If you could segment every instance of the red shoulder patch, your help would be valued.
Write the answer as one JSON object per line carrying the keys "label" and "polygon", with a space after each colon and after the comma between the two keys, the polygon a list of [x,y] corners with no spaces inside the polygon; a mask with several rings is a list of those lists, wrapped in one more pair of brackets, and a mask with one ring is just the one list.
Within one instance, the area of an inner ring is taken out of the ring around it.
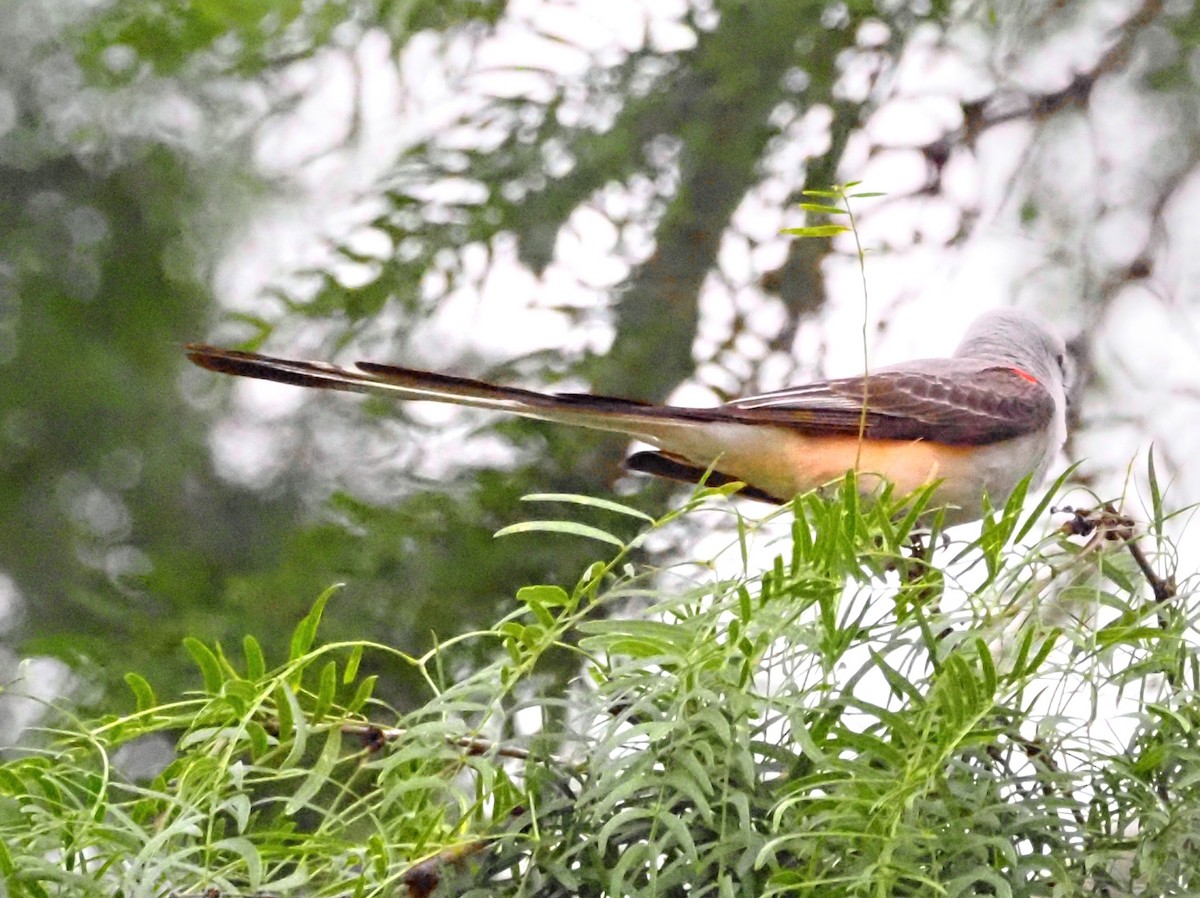
{"label": "red shoulder patch", "polygon": [[1039,382],[1037,378],[1022,369],[1015,367],[1011,367],[1010,370],[1023,379],[1031,383],[1038,384]]}

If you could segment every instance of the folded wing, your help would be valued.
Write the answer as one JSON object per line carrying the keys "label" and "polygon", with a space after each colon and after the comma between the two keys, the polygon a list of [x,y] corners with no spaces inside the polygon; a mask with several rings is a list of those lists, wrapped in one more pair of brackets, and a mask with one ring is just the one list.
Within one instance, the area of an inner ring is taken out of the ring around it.
{"label": "folded wing", "polygon": [[959,366],[945,366],[941,373],[899,370],[878,372],[865,377],[831,380],[735,400],[720,408],[758,420],[811,432],[856,434],[861,430],[867,438],[895,440],[932,440],[953,445],[983,445],[1009,439],[1046,427],[1055,413],[1054,399],[1048,390],[1021,370],[1001,366],[978,368],[965,363]]}

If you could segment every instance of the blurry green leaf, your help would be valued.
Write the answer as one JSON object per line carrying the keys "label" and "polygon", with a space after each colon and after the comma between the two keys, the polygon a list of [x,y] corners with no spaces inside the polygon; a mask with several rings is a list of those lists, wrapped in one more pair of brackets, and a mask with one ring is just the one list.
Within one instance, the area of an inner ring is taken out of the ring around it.
{"label": "blurry green leaf", "polygon": [[146,679],[135,673],[126,673],[125,680],[134,694],[138,711],[145,711],[155,706],[157,701],[152,688]]}
{"label": "blurry green leaf", "polygon": [[825,238],[848,232],[850,228],[841,225],[827,224],[782,229],[781,233],[802,238]]}
{"label": "blurry green leaf", "polygon": [[378,678],[373,676],[364,677],[360,682],[353,697],[347,704],[347,710],[353,713],[358,713],[363,709],[373,693],[376,682]]}
{"label": "blurry green leaf", "polygon": [[320,755],[309,773],[284,806],[284,815],[293,816],[308,804],[329,781],[334,768],[341,757],[342,734],[338,727],[330,727],[327,732],[325,744]]}
{"label": "blurry green leaf", "polygon": [[523,496],[521,501],[536,502],[562,502],[609,511],[653,523],[654,519],[640,510],[621,503],[606,499],[583,495],[558,493],[540,493]]}
{"label": "blurry green leaf", "polygon": [[1151,495],[1152,513],[1151,528],[1157,539],[1161,541],[1164,515],[1161,490],[1159,484],[1154,459],[1154,450],[1152,445],[1147,454],[1147,468],[1148,482]]}
{"label": "blurry green leaf", "polygon": [[273,696],[276,710],[277,722],[277,736],[282,744],[292,739],[295,728],[296,714],[300,709],[289,689],[283,682],[276,686]]}
{"label": "blurry green leaf", "polygon": [[343,684],[347,685],[353,682],[357,677],[359,667],[363,656],[364,648],[362,642],[354,643],[349,656],[346,662],[342,677]]}
{"label": "blurry green leaf", "polygon": [[516,592],[516,598],[523,603],[530,604],[535,603],[545,608],[563,607],[570,604],[570,595],[561,587],[553,585],[524,586]]}
{"label": "blurry green leaf", "polygon": [[607,543],[622,548],[626,545],[618,538],[598,528],[569,521],[531,521],[508,526],[498,531],[494,534],[496,538],[518,534],[539,532],[563,534],[582,537]]}
{"label": "blurry green leaf", "polygon": [[225,678],[222,672],[216,655],[201,641],[192,637],[185,637],[184,646],[202,673],[206,691],[216,693],[220,691],[221,685]]}
{"label": "blurry green leaf", "polygon": [[246,727],[249,740],[251,745],[252,759],[258,759],[265,755],[269,748],[270,741],[265,730],[259,722],[251,720],[247,722]]}
{"label": "blurry green leaf", "polygon": [[318,722],[322,720],[331,708],[335,700],[338,679],[337,674],[337,666],[335,661],[330,660],[323,667],[320,675],[317,695],[315,704],[311,713],[312,722]]}
{"label": "blurry green leaf", "polygon": [[822,214],[848,215],[847,210],[835,206],[812,203],[800,203],[799,208],[805,211]]}
{"label": "blurry green leaf", "polygon": [[585,621],[578,625],[579,631],[588,635],[579,642],[586,651],[602,651],[642,658],[664,655],[677,655],[686,653],[694,643],[694,636],[689,630],[681,626],[651,621],[622,620],[618,621]]}
{"label": "blurry green leaf", "polygon": [[1040,520],[1048,507],[1061,491],[1065,484],[1074,474],[1078,466],[1078,462],[1071,465],[1051,484],[1045,490],[1043,496],[1026,518],[1024,522],[1018,530],[1014,539],[1018,542],[1022,541],[1036,523]]}
{"label": "blurry green leaf", "polygon": [[246,664],[246,675],[249,680],[260,680],[265,674],[266,670],[266,662],[260,644],[252,635],[247,634],[243,639],[243,652]]}
{"label": "blurry green leaf", "polygon": [[300,622],[294,630],[291,642],[289,658],[294,661],[299,659],[305,655],[313,645],[325,606],[334,593],[342,588],[343,584],[335,584],[324,591],[316,600],[311,610]]}

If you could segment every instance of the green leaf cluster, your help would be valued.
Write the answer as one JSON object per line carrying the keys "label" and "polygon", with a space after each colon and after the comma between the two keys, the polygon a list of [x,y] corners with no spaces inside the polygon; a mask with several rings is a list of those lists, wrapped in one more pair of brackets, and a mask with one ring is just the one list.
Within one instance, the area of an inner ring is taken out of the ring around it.
{"label": "green leaf cluster", "polygon": [[[164,702],[142,676],[128,676],[137,711],[92,722],[68,721],[0,768],[0,875],[11,895],[429,895],[1069,895],[1136,883],[1159,895],[1200,885],[1181,848],[1200,831],[1196,689],[1200,674],[1189,615],[1145,600],[1132,577],[1107,577],[1092,548],[1053,534],[1030,548],[1012,543],[1044,510],[1025,517],[1018,499],[990,516],[975,544],[932,555],[914,529],[930,517],[923,495],[862,503],[851,479],[831,496],[805,495],[765,523],[744,521],[719,490],[700,490],[689,504],[657,520],[613,502],[561,495],[530,498],[571,503],[644,525],[632,541],[568,520],[542,519],[512,530],[573,533],[617,552],[589,566],[574,585],[533,584],[517,592],[514,610],[491,628],[456,637],[419,656],[367,642],[320,643],[319,622],[336,590],[323,594],[292,634],[288,658],[272,667],[257,640],[246,636],[237,659],[217,645],[186,641],[204,688]],[[639,561],[645,541],[709,513],[733,515],[736,536],[718,555],[659,571]],[[1087,723],[1088,710],[1061,700],[1111,689],[1143,696],[1127,742],[1104,742]],[[425,703],[404,714],[381,703],[366,668],[406,665],[426,684]],[[1064,629],[1059,604],[1081,599],[1114,613],[1087,628]],[[129,762],[130,752],[155,740],[171,745],[171,761],[156,771]],[[579,676],[564,690],[542,672],[572,657]],[[479,644],[493,660],[475,670],[460,669],[463,644]]]}

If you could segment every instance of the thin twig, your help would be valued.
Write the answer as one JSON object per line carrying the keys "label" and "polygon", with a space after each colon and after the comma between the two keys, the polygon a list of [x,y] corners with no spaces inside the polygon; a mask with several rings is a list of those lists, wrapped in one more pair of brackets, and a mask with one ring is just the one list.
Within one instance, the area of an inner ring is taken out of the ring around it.
{"label": "thin twig", "polygon": [[1070,507],[1052,508],[1052,512],[1069,512],[1073,517],[1062,526],[1061,530],[1068,535],[1091,536],[1084,550],[1092,550],[1103,541],[1121,540],[1129,551],[1152,589],[1157,603],[1161,604],[1177,595],[1177,587],[1173,576],[1161,577],[1154,570],[1137,541],[1141,535],[1137,530],[1137,521],[1118,512],[1109,503],[1101,507],[1090,509],[1074,509]]}
{"label": "thin twig", "polygon": [[[447,735],[446,742],[451,745],[465,750],[469,756],[494,755],[528,762],[533,755],[529,750],[477,737],[467,736],[456,737]],[[344,724],[339,728],[343,734],[360,737],[370,750],[377,751],[386,744],[397,741],[407,735],[408,730],[401,728],[368,724]],[[579,766],[555,755],[548,755],[546,759],[557,766],[573,769]]]}
{"label": "thin twig", "polygon": [[434,892],[441,883],[443,869],[448,864],[459,864],[472,856],[485,850],[491,844],[489,839],[477,839],[458,845],[449,846],[411,866],[401,875],[400,880],[405,886],[410,898],[426,898]]}

